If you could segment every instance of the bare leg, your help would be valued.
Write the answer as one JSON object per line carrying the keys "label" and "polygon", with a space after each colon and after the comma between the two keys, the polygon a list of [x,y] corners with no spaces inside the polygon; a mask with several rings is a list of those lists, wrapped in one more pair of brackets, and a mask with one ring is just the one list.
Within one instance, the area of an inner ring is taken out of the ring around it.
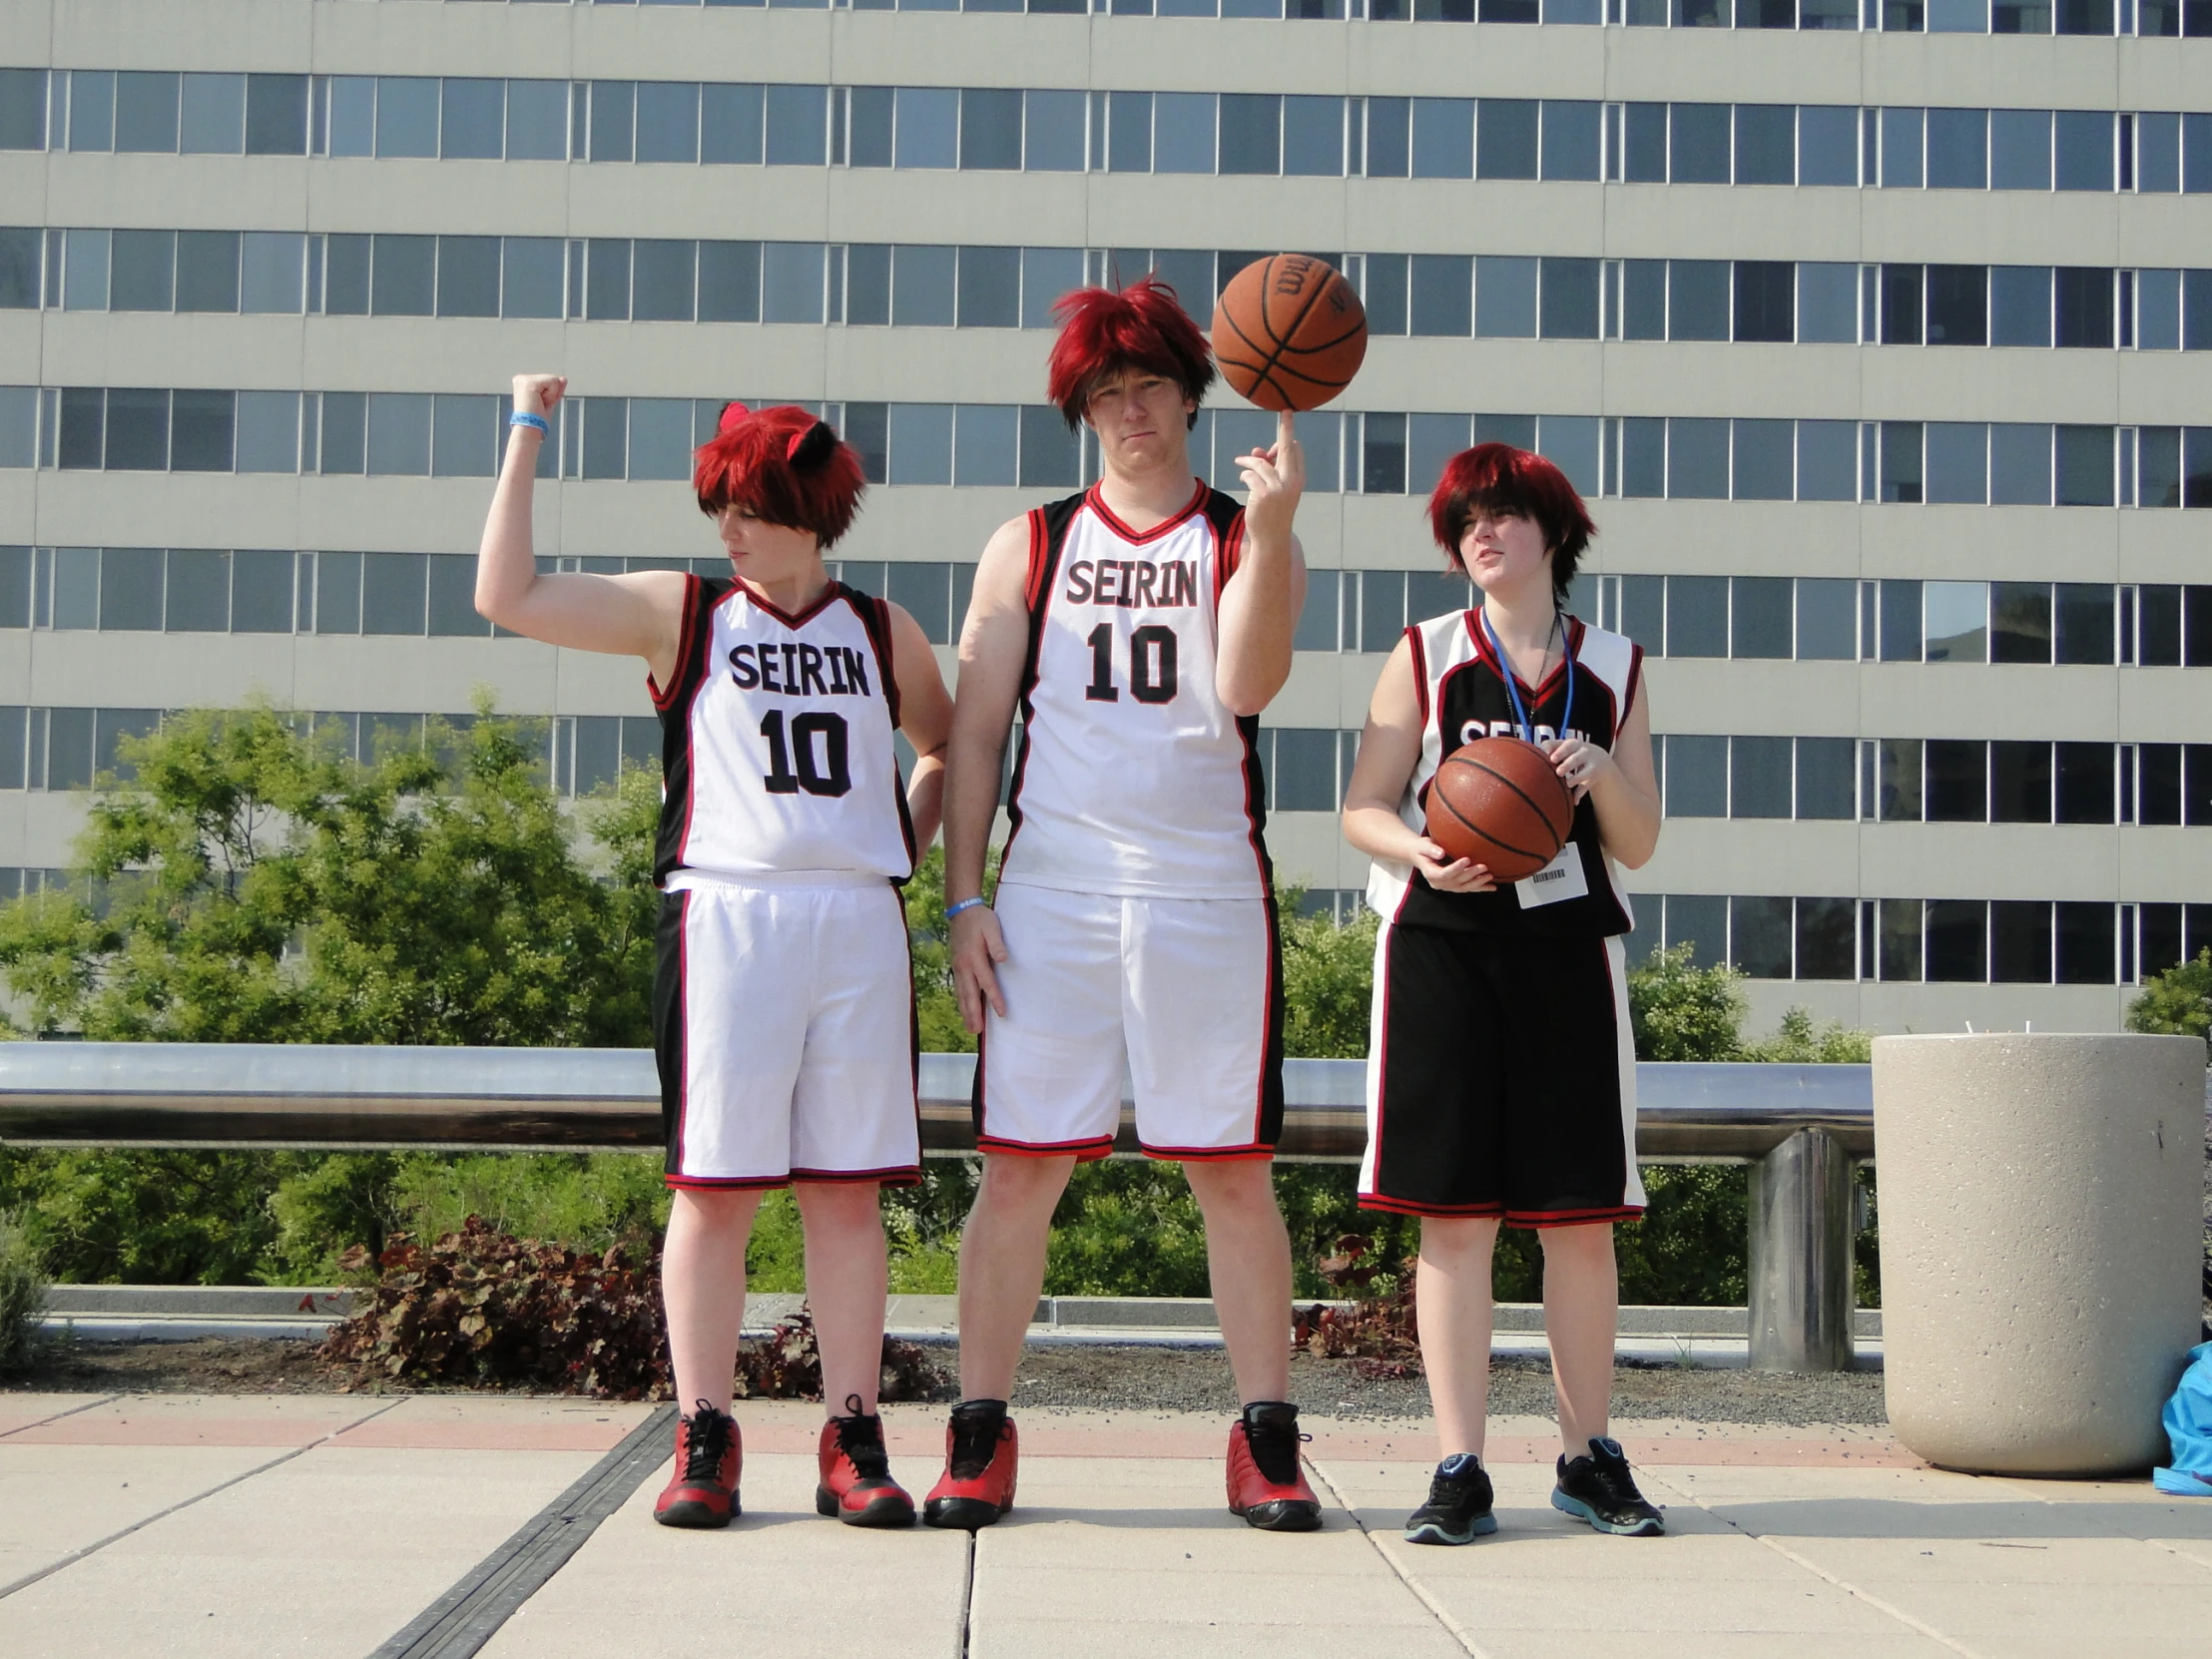
{"label": "bare leg", "polygon": [[1184,1171],[1205,1218],[1210,1282],[1217,1314],[1233,1366],[1242,1403],[1285,1399],[1288,1394],[1292,1278],[1287,1230],[1272,1186],[1272,1162],[1263,1158],[1220,1162],[1188,1161]]}
{"label": "bare leg", "polygon": [[1587,1454],[1589,1439],[1607,1434],[1617,1326],[1618,1283],[1611,1222],[1543,1230],[1545,1323],[1552,1359],[1562,1443],[1568,1458]]}
{"label": "bare leg", "polygon": [[976,1200],[964,1229],[960,1253],[959,1324],[961,1389],[963,1399],[1008,1399],[1043,1281],[1051,1216],[1076,1162],[1072,1156],[1043,1158],[986,1153]]}
{"label": "bare leg", "polygon": [[678,1404],[688,1415],[700,1399],[723,1412],[730,1408],[737,1347],[746,1299],[745,1250],[763,1194],[759,1189],[678,1188],[674,1192],[662,1263],[663,1290]]}
{"label": "bare leg", "polygon": [[1426,1218],[1422,1219],[1415,1287],[1415,1299],[1421,1349],[1442,1459],[1464,1451],[1481,1455],[1485,1445],[1487,1392],[1493,1326],[1493,1251],[1500,1223],[1496,1218]]}
{"label": "bare leg", "polygon": [[858,1395],[860,1414],[874,1413],[879,1382],[887,1281],[886,1250],[881,1224],[880,1187],[873,1182],[809,1182],[794,1184],[804,1228],[808,1295],[822,1357],[826,1414],[848,1414],[847,1398]]}

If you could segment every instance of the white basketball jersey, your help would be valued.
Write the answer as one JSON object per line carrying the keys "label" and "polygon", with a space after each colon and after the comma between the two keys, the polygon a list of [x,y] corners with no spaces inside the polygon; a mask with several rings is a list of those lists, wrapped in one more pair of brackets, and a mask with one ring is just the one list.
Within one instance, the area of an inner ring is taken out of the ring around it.
{"label": "white basketball jersey", "polygon": [[739,878],[785,872],[860,872],[902,882],[913,870],[914,848],[893,746],[897,701],[885,603],[834,582],[806,612],[788,616],[734,580],[690,579],[677,669],[669,688],[651,688],[664,730],[664,798],[655,868],[657,881],[685,869]]}
{"label": "white basketball jersey", "polygon": [[1255,897],[1268,891],[1269,867],[1262,837],[1265,793],[1256,747],[1258,719],[1233,717],[1217,696],[1218,599],[1242,549],[1244,511],[1233,499],[1198,482],[1186,510],[1147,532],[1131,530],[1105,506],[1096,489],[1031,512],[1028,588],[1030,640],[1021,705],[1023,725],[1008,813],[1013,826],[1001,875],[1007,881],[1074,891],[1138,896]]}

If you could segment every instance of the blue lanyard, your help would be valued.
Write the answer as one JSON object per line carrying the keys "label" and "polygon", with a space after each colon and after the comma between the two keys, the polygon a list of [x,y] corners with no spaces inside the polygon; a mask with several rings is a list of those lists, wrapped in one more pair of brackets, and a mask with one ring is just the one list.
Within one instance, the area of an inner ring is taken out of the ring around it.
{"label": "blue lanyard", "polygon": [[[1517,689],[1514,670],[1487,619],[1486,609],[1478,612],[1486,639],[1490,645],[1513,712],[1516,731],[1523,741],[1535,743],[1534,728],[1528,717]],[[1562,637],[1563,663],[1566,675],[1565,701],[1557,734],[1563,739],[1570,727],[1574,686],[1574,659],[1571,638],[1565,627],[1563,618],[1555,618]]]}

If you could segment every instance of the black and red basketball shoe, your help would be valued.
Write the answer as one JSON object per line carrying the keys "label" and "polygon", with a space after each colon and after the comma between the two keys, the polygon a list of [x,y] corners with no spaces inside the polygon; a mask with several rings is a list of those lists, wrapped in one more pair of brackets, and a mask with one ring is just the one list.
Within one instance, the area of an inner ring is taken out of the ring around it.
{"label": "black and red basketball shoe", "polygon": [[1297,1406],[1288,1402],[1266,1401],[1249,1403],[1230,1431],[1227,1461],[1228,1507],[1257,1529],[1304,1532],[1321,1527],[1321,1506],[1303,1473],[1300,1448],[1304,1438],[1297,1426]]}
{"label": "black and red basketball shoe", "polygon": [[1018,1460],[1018,1437],[1003,1400],[965,1400],[954,1406],[947,1432],[947,1467],[924,1501],[923,1520],[930,1526],[973,1531],[990,1524],[1013,1510]]}
{"label": "black and red basketball shoe", "polygon": [[820,1476],[816,1498],[818,1513],[855,1526],[889,1528],[910,1526],[916,1517],[912,1499],[889,1475],[880,1415],[862,1413],[858,1394],[846,1395],[847,1415],[833,1415],[824,1424],[818,1452]]}
{"label": "black and red basketball shoe", "polygon": [[742,1460],[742,1445],[737,1424],[729,1414],[700,1399],[693,1414],[680,1417],[676,1430],[674,1466],[671,1478],[655,1503],[655,1519],[663,1525],[690,1528],[724,1528],[740,1511],[738,1489]]}

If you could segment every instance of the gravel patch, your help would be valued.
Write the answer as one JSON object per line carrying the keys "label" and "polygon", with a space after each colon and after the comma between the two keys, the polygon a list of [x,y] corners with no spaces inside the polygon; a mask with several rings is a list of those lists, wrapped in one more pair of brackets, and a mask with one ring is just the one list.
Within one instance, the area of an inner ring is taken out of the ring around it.
{"label": "gravel patch", "polygon": [[[0,1382],[0,1390],[239,1393],[324,1393],[341,1391],[349,1376],[318,1361],[312,1344],[290,1341],[204,1339],[184,1342],[47,1344],[32,1369]],[[1794,1425],[1886,1423],[1882,1378],[1878,1371],[1806,1376],[1636,1363],[1615,1368],[1614,1414],[1619,1418]],[[1013,1402],[1018,1409],[1131,1409],[1234,1413],[1238,1397],[1227,1357],[1221,1349],[1087,1344],[1031,1347],[1023,1363]],[[1308,1411],[1340,1418],[1422,1419],[1430,1413],[1426,1385],[1420,1378],[1361,1377],[1358,1361],[1293,1356],[1291,1393]],[[1549,1416],[1554,1409],[1547,1362],[1503,1358],[1492,1365],[1490,1402],[1492,1414]],[[925,1349],[943,1379],[930,1397],[944,1402],[957,1398],[952,1345],[931,1343]],[[386,1391],[460,1392],[459,1388],[415,1389],[385,1384]]]}

